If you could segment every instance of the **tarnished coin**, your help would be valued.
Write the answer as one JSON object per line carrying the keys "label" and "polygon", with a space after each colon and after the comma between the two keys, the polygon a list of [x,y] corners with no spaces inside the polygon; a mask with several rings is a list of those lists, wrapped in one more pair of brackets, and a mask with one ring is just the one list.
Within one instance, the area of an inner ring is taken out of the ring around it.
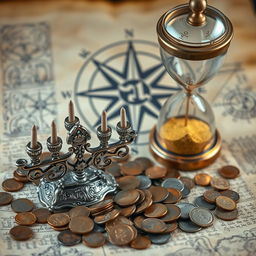
{"label": "tarnished coin", "polygon": [[190,189],[185,185],[184,184],[184,188],[181,192],[182,194],[182,198],[186,198],[190,193]]}
{"label": "tarnished coin", "polygon": [[140,182],[139,189],[148,189],[152,184],[152,183],[149,177],[142,175],[138,175],[140,176],[136,176],[137,178]]}
{"label": "tarnished coin", "polygon": [[106,172],[111,174],[115,177],[120,177],[121,175],[121,169],[120,165],[116,162],[113,162],[111,165],[106,168]]}
{"label": "tarnished coin", "polygon": [[16,181],[20,182],[25,183],[29,182],[28,176],[24,175],[19,175],[16,169],[13,173],[13,177]]}
{"label": "tarnished coin", "polygon": [[94,223],[94,227],[92,231],[92,232],[96,232],[105,233],[106,231],[104,226],[102,225],[101,225]]}
{"label": "tarnished coin", "polygon": [[181,180],[174,178],[168,178],[166,179],[162,182],[161,186],[165,188],[174,188],[180,191],[182,191],[184,189],[184,185]]}
{"label": "tarnished coin", "polygon": [[124,163],[121,167],[121,173],[124,175],[128,175],[133,176],[140,175],[144,170],[143,166],[141,166],[143,165],[139,163],[141,162],[135,161],[130,161],[126,163]]}
{"label": "tarnished coin", "polygon": [[102,233],[98,232],[92,232],[88,234],[84,234],[82,237],[82,243],[89,247],[94,248],[102,247],[105,243],[105,237]]}
{"label": "tarnished coin", "polygon": [[48,224],[54,227],[62,227],[68,225],[69,221],[70,223],[70,218],[67,214],[63,213],[57,213],[50,215],[47,220]]}
{"label": "tarnished coin", "polygon": [[96,212],[92,212],[91,214],[93,217],[101,215],[104,215],[113,210],[114,206],[113,204],[101,210]]}
{"label": "tarnished coin", "polygon": [[196,198],[194,202],[195,205],[199,207],[205,208],[210,210],[214,210],[216,207],[216,205],[208,202],[205,200],[203,196],[200,196]]}
{"label": "tarnished coin", "polygon": [[135,225],[137,229],[142,229],[142,221],[145,220],[145,217],[141,215],[138,216],[134,218],[136,219],[133,220],[134,224]]}
{"label": "tarnished coin", "polygon": [[132,240],[134,240],[136,235],[134,230],[132,226],[124,224],[120,224],[116,226],[115,226],[108,232],[108,236],[109,240],[112,244],[121,246],[129,244]]}
{"label": "tarnished coin", "polygon": [[167,228],[166,224],[162,220],[155,218],[147,218],[142,221],[141,226],[144,231],[151,233],[160,233],[164,232]]}
{"label": "tarnished coin", "polygon": [[132,205],[124,208],[121,208],[119,209],[120,213],[120,215],[127,217],[128,217],[135,213],[136,209],[136,205]]}
{"label": "tarnished coin", "polygon": [[35,215],[31,212],[20,212],[22,213],[18,213],[15,217],[15,220],[17,224],[27,226],[33,225],[36,221],[37,220]]}
{"label": "tarnished coin", "polygon": [[9,232],[11,236],[14,240],[20,241],[24,241],[29,239],[32,238],[33,234],[33,232],[31,228],[26,226],[16,226],[12,228]]}
{"label": "tarnished coin", "polygon": [[146,196],[144,191],[142,190],[138,190],[140,189],[136,190],[139,192],[140,196],[139,200],[136,202],[136,205],[140,204],[144,201]]}
{"label": "tarnished coin", "polygon": [[37,218],[36,222],[39,223],[47,223],[47,221],[48,217],[52,214],[51,213],[47,208],[39,208],[34,210],[33,209],[33,213],[36,217]]}
{"label": "tarnished coin", "polygon": [[149,158],[145,157],[137,157],[134,161],[136,162],[137,161],[142,165],[144,170],[145,170],[153,166],[154,164]]}
{"label": "tarnished coin", "polygon": [[169,241],[171,237],[170,233],[168,234],[154,234],[151,233],[147,234],[147,235],[153,244],[159,244],[157,245],[165,244]]}
{"label": "tarnished coin", "polygon": [[217,207],[214,213],[215,213],[216,216],[220,219],[227,221],[231,221],[237,218],[238,216],[238,210],[236,209],[231,211],[227,211]]}
{"label": "tarnished coin", "polygon": [[173,232],[173,231],[177,229],[178,225],[178,224],[175,220],[174,222],[168,223],[166,223],[167,229],[163,232],[164,234]]}
{"label": "tarnished coin", "polygon": [[155,186],[151,186],[148,190],[150,191],[152,195],[152,199],[154,203],[162,202],[168,197],[169,193],[167,189],[163,187]]}
{"label": "tarnished coin", "polygon": [[70,218],[78,216],[87,216],[87,218],[90,214],[90,209],[88,207],[84,206],[77,206],[73,208],[69,211],[69,214]]}
{"label": "tarnished coin", "polygon": [[222,178],[217,177],[213,177],[211,180],[211,186],[216,189],[221,190],[225,190],[229,189],[230,186],[229,181]]}
{"label": "tarnished coin", "polygon": [[3,189],[8,192],[15,192],[21,190],[24,186],[24,184],[23,183],[16,180],[12,178],[8,179],[7,179],[3,181],[2,186]]}
{"label": "tarnished coin", "polygon": [[212,177],[209,175],[205,173],[198,173],[200,174],[196,174],[194,178],[195,183],[200,186],[208,186],[210,184]]}
{"label": "tarnished coin", "polygon": [[33,210],[34,206],[33,202],[28,199],[24,198],[20,198],[22,199],[17,199],[12,201],[11,206],[12,210],[17,213],[22,212],[28,212]]}
{"label": "tarnished coin", "polygon": [[80,235],[75,234],[69,230],[65,230],[65,231],[60,232],[57,237],[58,241],[62,244],[60,245],[69,246],[73,246],[80,243],[82,239]]}
{"label": "tarnished coin", "polygon": [[167,210],[168,210],[166,215],[160,219],[165,222],[171,222],[176,220],[180,217],[181,213],[181,211],[179,207],[175,205],[171,204],[166,204]]}
{"label": "tarnished coin", "polygon": [[191,190],[191,189],[195,187],[195,185],[194,180],[188,177],[182,176],[181,175],[180,179],[184,184],[185,185]]}
{"label": "tarnished coin", "polygon": [[149,168],[145,171],[145,174],[151,179],[157,179],[164,178],[166,176],[167,172],[167,171],[166,167],[158,166],[154,165],[156,166],[153,166]]}
{"label": "tarnished coin", "polygon": [[214,220],[214,216],[213,216],[212,212],[211,212],[207,209],[200,207],[195,207],[189,212],[190,220],[197,225],[203,227],[208,227],[212,225]]}
{"label": "tarnished coin", "polygon": [[120,224],[124,224],[128,225],[133,226],[133,222],[127,218],[123,216],[119,216],[121,215],[117,216],[114,220],[108,221],[105,225],[106,230],[108,231],[114,227],[115,226]]}
{"label": "tarnished coin", "polygon": [[175,205],[178,206],[180,208],[181,212],[180,218],[183,219],[189,219],[189,213],[192,209],[196,207],[196,206],[190,203],[185,203],[181,202],[183,203],[179,203]]}
{"label": "tarnished coin", "polygon": [[215,203],[217,197],[221,195],[218,191],[211,189],[210,190],[206,190],[203,194],[203,198],[209,203]]}
{"label": "tarnished coin", "polygon": [[216,205],[220,208],[224,210],[231,211],[235,209],[236,209],[236,205],[235,201],[228,197],[224,196],[218,196],[216,199]]}
{"label": "tarnished coin", "polygon": [[180,174],[178,170],[168,167],[167,170],[167,175],[166,173],[165,179],[170,178],[180,178]]}
{"label": "tarnished coin", "polygon": [[148,237],[144,236],[137,236],[137,238],[131,242],[130,247],[135,248],[133,249],[141,250],[149,248],[151,245],[151,241]]}
{"label": "tarnished coin", "polygon": [[172,204],[176,203],[181,200],[182,196],[182,193],[178,190],[174,188],[169,188],[167,189],[169,193],[169,194],[167,198],[162,202],[164,203],[168,203]]}
{"label": "tarnished coin", "polygon": [[66,225],[62,227],[54,227],[52,226],[50,227],[56,231],[64,231],[69,229],[69,225]]}
{"label": "tarnished coin", "polygon": [[149,218],[158,218],[162,217],[166,215],[168,211],[167,207],[164,204],[156,203],[154,204],[153,204],[145,210],[144,215]]}
{"label": "tarnished coin", "polygon": [[94,222],[96,222],[98,224],[103,224],[107,222],[116,218],[120,213],[120,211],[116,209],[115,209],[110,212],[104,215],[101,215],[94,218]]}
{"label": "tarnished coin", "polygon": [[136,212],[137,214],[142,212],[152,205],[153,202],[152,197],[152,193],[148,190],[144,190],[145,198],[145,199],[142,203],[137,205],[136,208],[135,214]]}
{"label": "tarnished coin", "polygon": [[89,217],[85,216],[78,216],[71,218],[71,219],[69,223],[69,228],[73,233],[80,234],[84,234],[88,233],[92,231],[94,227],[94,222]]}
{"label": "tarnished coin", "polygon": [[225,191],[221,191],[220,194],[227,197],[231,198],[233,200],[237,203],[239,201],[240,197],[238,193],[232,190],[223,190]]}
{"label": "tarnished coin", "polygon": [[125,177],[121,177],[117,179],[116,180],[121,190],[130,190],[138,188],[140,185],[140,180],[136,178],[138,177],[132,176],[123,176]]}
{"label": "tarnished coin", "polygon": [[179,220],[178,222],[179,228],[183,231],[187,233],[194,233],[199,231],[203,228],[199,226],[194,223],[190,220]]}
{"label": "tarnished coin", "polygon": [[13,199],[13,197],[10,193],[4,192],[0,192],[0,206],[2,206],[7,205],[11,203]]}
{"label": "tarnished coin", "polygon": [[126,191],[121,191],[116,194],[114,198],[114,202],[119,205],[122,206],[129,206],[135,204],[140,198],[140,192],[139,194],[138,190],[128,190]]}
{"label": "tarnished coin", "polygon": [[224,178],[231,179],[233,179],[239,176],[240,175],[240,171],[237,167],[229,165],[223,167],[218,170],[219,174]]}
{"label": "tarnished coin", "polygon": [[89,207],[90,212],[93,213],[101,211],[111,206],[112,204],[113,206],[113,201],[112,199],[109,199],[102,201],[94,205]]}

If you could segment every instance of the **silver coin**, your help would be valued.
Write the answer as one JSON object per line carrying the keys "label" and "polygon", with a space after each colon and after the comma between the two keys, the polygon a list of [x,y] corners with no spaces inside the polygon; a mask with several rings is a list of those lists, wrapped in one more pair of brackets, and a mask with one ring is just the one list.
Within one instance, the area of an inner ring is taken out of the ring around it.
{"label": "silver coin", "polygon": [[189,213],[192,209],[196,207],[196,206],[190,203],[177,203],[176,206],[178,206],[180,208],[181,212],[181,214],[180,218],[183,219],[189,219]]}
{"label": "silver coin", "polygon": [[179,228],[183,231],[188,233],[192,233],[200,231],[203,228],[193,223],[192,221],[188,220],[179,220],[178,222]]}
{"label": "silver coin", "polygon": [[152,183],[149,177],[142,175],[138,175],[140,176],[136,176],[137,180],[138,178],[140,182],[139,189],[148,189],[152,184]]}
{"label": "silver coin", "polygon": [[153,244],[164,244],[168,242],[170,240],[171,236],[170,234],[154,234],[148,233],[147,235]]}
{"label": "silver coin", "polygon": [[186,198],[190,193],[190,189],[184,184],[184,188],[181,192],[182,194],[182,198]]}
{"label": "silver coin", "polygon": [[211,211],[205,208],[199,207],[194,207],[189,213],[190,220],[197,225],[201,226],[202,227],[208,227],[212,225],[214,220],[214,216]]}
{"label": "silver coin", "polygon": [[216,205],[214,204],[209,203],[202,197],[204,196],[200,196],[196,198],[194,202],[194,204],[198,207],[202,207],[210,210],[214,210],[216,207]]}
{"label": "silver coin", "polygon": [[161,186],[167,188],[174,188],[182,192],[184,189],[184,183],[178,179],[174,178],[168,178],[166,179],[162,182]]}

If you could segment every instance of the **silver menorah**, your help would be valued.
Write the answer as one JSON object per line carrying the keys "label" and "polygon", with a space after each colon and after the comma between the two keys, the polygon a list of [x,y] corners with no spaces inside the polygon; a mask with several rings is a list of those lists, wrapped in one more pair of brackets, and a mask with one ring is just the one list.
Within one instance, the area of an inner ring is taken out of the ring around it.
{"label": "silver menorah", "polygon": [[118,186],[114,177],[110,174],[104,172],[105,168],[112,163],[113,158],[117,158],[121,159],[127,157],[129,153],[128,145],[134,141],[136,134],[131,125],[126,119],[126,115],[124,107],[120,110],[121,119],[116,126],[116,130],[119,136],[119,140],[114,143],[109,143],[112,133],[111,127],[107,125],[107,115],[105,111],[102,112],[101,124],[97,129],[97,136],[100,142],[98,146],[93,148],[88,141],[92,138],[88,130],[80,124],[79,118],[74,115],[74,107],[72,101],[70,101],[69,108],[69,115],[64,122],[65,127],[68,132],[67,137],[67,144],[71,145],[66,153],[61,154],[62,143],[62,139],[57,136],[57,130],[54,120],[52,123],[52,134],[47,140],[47,147],[50,153],[50,157],[40,160],[42,152],[42,144],[37,141],[37,130],[34,125],[32,129],[32,138],[26,147],[26,151],[31,160],[30,163],[24,159],[18,159],[16,162],[17,170],[17,174],[21,176],[27,176],[29,180],[35,183],[39,183],[37,189],[39,199],[42,204],[51,210],[59,210],[64,208],[68,208],[80,205],[92,205],[104,199],[105,195],[115,191]]}

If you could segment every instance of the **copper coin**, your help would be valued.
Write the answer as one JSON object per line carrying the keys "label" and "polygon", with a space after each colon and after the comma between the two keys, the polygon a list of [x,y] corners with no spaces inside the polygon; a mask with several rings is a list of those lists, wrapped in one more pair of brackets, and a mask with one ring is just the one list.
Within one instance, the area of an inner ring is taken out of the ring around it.
{"label": "copper coin", "polygon": [[237,167],[229,165],[223,167],[218,170],[219,174],[224,178],[231,179],[233,179],[239,176],[240,175],[240,171]]}
{"label": "copper coin", "polygon": [[115,226],[120,224],[124,224],[133,226],[133,222],[127,218],[123,216],[120,216],[119,214],[119,216],[114,219],[115,220],[108,221],[105,225],[106,230],[108,231],[114,227]]}
{"label": "copper coin", "polygon": [[215,203],[217,197],[221,195],[218,191],[211,189],[206,191],[203,193],[203,194],[204,199],[208,202],[211,203]]}
{"label": "copper coin", "polygon": [[178,206],[171,204],[167,204],[165,205],[167,208],[167,214],[163,217],[161,219],[162,221],[167,222],[171,222],[178,219],[181,215],[181,210]]}
{"label": "copper coin", "polygon": [[210,175],[204,173],[200,173],[196,175],[195,174],[194,180],[197,185],[202,186],[208,186],[210,184],[211,180],[212,179]]}
{"label": "copper coin", "polygon": [[240,198],[239,194],[236,192],[232,190],[223,190],[225,191],[221,191],[220,194],[222,195],[230,198],[236,202],[238,202]]}
{"label": "copper coin", "polygon": [[124,163],[121,167],[121,173],[124,175],[128,175],[133,176],[140,175],[144,170],[143,166],[137,161],[130,161],[126,163]]}
{"label": "copper coin", "polygon": [[231,211],[235,209],[236,209],[236,205],[235,201],[228,197],[224,196],[218,196],[216,199],[216,205],[220,208],[224,210]]}
{"label": "copper coin", "polygon": [[152,186],[148,189],[152,194],[152,199],[154,203],[161,202],[163,202],[168,197],[169,193],[167,189],[163,187],[157,186]]}
{"label": "copper coin", "polygon": [[140,250],[146,249],[150,247],[151,245],[151,241],[148,237],[144,236],[137,236],[137,238],[131,242],[130,246],[135,249]]}
{"label": "copper coin", "polygon": [[84,234],[88,233],[92,231],[94,227],[94,223],[93,220],[86,216],[78,216],[71,218],[71,219],[69,223],[69,228],[73,233],[80,234]]}
{"label": "copper coin", "polygon": [[143,220],[141,224],[143,230],[150,233],[160,233],[164,232],[167,228],[166,224],[161,220],[156,218],[148,218],[144,220]]}
{"label": "copper coin", "polygon": [[144,215],[149,218],[158,218],[162,217],[166,215],[168,210],[167,211],[167,207],[163,204],[158,203],[154,204],[153,204],[145,210]]}
{"label": "copper coin", "polygon": [[163,201],[163,203],[167,203],[174,204],[178,202],[182,199],[182,193],[178,190],[174,188],[167,188],[167,189],[169,193],[168,197]]}
{"label": "copper coin", "polygon": [[56,231],[62,231],[69,230],[69,225],[66,225],[62,227],[55,227],[51,226],[53,230],[54,229]]}
{"label": "copper coin", "polygon": [[104,215],[113,210],[114,206],[112,205],[109,206],[102,210],[97,212],[92,213],[92,215],[93,217],[101,215]]}
{"label": "copper coin", "polygon": [[140,204],[136,206],[137,208],[135,212],[136,213],[140,213],[142,212],[152,205],[153,201],[152,200],[152,195],[150,191],[148,190],[144,190],[145,196],[145,200]]}
{"label": "copper coin", "polygon": [[103,224],[109,221],[115,219],[118,215],[119,217],[120,211],[116,209],[115,209],[110,212],[104,215],[101,215],[94,218],[94,222],[98,224]]}
{"label": "copper coin", "polygon": [[108,237],[110,242],[115,245],[119,245],[120,246],[129,244],[134,238],[135,236],[135,232],[132,226],[124,224],[120,224],[118,225],[113,227],[108,233]]}
{"label": "copper coin", "polygon": [[146,176],[147,176],[151,179],[158,179],[163,178],[165,177],[167,173],[167,169],[165,167],[157,166],[153,166],[149,168],[145,171]]}
{"label": "copper coin", "polygon": [[93,233],[85,234],[82,236],[83,245],[84,244],[89,247],[94,248],[102,247],[105,243],[105,237],[102,233],[98,232],[91,232]]}
{"label": "copper coin", "polygon": [[166,178],[180,178],[180,174],[178,170],[168,167],[167,169],[167,173],[165,177]]}
{"label": "copper coin", "polygon": [[16,226],[12,228],[9,232],[11,236],[14,240],[20,241],[24,241],[29,239],[33,236],[33,232],[31,228],[26,226]]}
{"label": "copper coin", "polygon": [[29,180],[27,176],[25,175],[19,175],[16,169],[13,173],[13,178],[17,181],[25,183],[29,182]]}
{"label": "copper coin", "polygon": [[146,196],[143,190],[141,190],[137,189],[138,193],[139,191],[140,196],[139,200],[135,203],[137,204],[135,205],[140,204],[145,200]]}
{"label": "copper coin", "polygon": [[217,207],[215,211],[215,215],[220,219],[227,221],[231,221],[237,218],[238,216],[238,211],[239,210],[235,209],[231,211],[227,211]]}
{"label": "copper coin", "polygon": [[134,160],[136,163],[136,161],[140,163],[143,167],[143,170],[145,170],[153,166],[154,164],[149,158],[145,157],[139,157]]}
{"label": "copper coin", "polygon": [[37,220],[36,222],[39,223],[47,223],[47,221],[48,217],[52,214],[51,213],[47,208],[39,208],[34,210],[33,209],[33,214],[36,216]]}
{"label": "copper coin", "polygon": [[0,206],[2,206],[7,205],[11,203],[13,199],[13,197],[10,193],[4,192],[0,192]]}
{"label": "copper coin", "polygon": [[121,190],[130,190],[138,188],[140,185],[140,180],[138,179],[134,176],[123,176],[125,177],[121,177],[116,180]]}
{"label": "copper coin", "polygon": [[22,212],[28,212],[33,210],[34,206],[33,202],[28,199],[24,198],[20,198],[22,199],[17,199],[12,201],[11,206],[12,210],[17,213]]}
{"label": "copper coin", "polygon": [[166,222],[167,229],[162,233],[166,234],[164,233],[168,233],[172,232],[178,228],[178,223],[174,221],[175,222],[167,223]]}
{"label": "copper coin", "polygon": [[142,229],[142,221],[145,220],[145,217],[141,215],[136,217],[135,217],[134,221],[133,219],[134,225],[137,227],[135,228]]}
{"label": "copper coin", "polygon": [[181,178],[180,176],[180,179],[184,184],[185,185],[191,190],[193,188],[194,188],[195,185],[194,180],[188,177],[186,177],[182,176]]}
{"label": "copper coin", "polygon": [[230,185],[228,180],[222,179],[224,178],[213,177],[211,180],[211,186],[216,189],[221,190],[225,190],[229,189]]}
{"label": "copper coin", "polygon": [[9,179],[7,179],[3,181],[2,186],[3,189],[8,192],[15,192],[21,190],[24,186],[25,185],[21,182],[14,180],[16,179],[11,178]]}
{"label": "copper coin", "polygon": [[47,220],[48,224],[54,227],[62,227],[67,225],[70,221],[70,217],[65,213],[57,213],[50,215]]}
{"label": "copper coin", "polygon": [[129,206],[135,204],[140,198],[140,192],[139,194],[138,190],[129,190],[127,191],[121,191],[116,194],[114,198],[114,202],[119,205],[122,206]]}
{"label": "copper coin", "polygon": [[107,199],[109,200],[105,200],[98,203],[92,206],[91,205],[89,209],[91,213],[98,212],[105,209],[106,208],[112,205],[113,204],[113,200],[111,199]]}
{"label": "copper coin", "polygon": [[17,224],[27,226],[33,225],[36,221],[37,220],[35,215],[31,212],[20,212],[22,213],[18,213],[15,217],[15,220]]}
{"label": "copper coin", "polygon": [[63,231],[58,234],[57,238],[60,243],[65,246],[73,246],[80,243],[81,241],[81,236],[73,233],[69,230],[65,230],[67,231]]}
{"label": "copper coin", "polygon": [[121,175],[121,168],[119,164],[115,162],[114,161],[111,165],[106,168],[106,172],[111,174],[115,177],[120,177]]}
{"label": "copper coin", "polygon": [[90,214],[90,211],[88,207],[84,206],[79,206],[72,208],[69,212],[69,214],[70,218],[78,216],[87,216],[87,218]]}
{"label": "copper coin", "polygon": [[132,205],[130,206],[125,208],[121,208],[119,209],[120,211],[120,215],[127,217],[128,217],[135,213],[136,209],[136,205]]}

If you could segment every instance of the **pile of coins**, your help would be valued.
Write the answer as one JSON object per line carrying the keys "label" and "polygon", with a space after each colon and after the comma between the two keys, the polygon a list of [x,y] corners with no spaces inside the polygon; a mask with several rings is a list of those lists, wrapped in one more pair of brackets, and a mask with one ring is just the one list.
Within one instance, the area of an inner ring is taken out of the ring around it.
{"label": "pile of coins", "polygon": [[[193,179],[186,177],[181,177],[177,170],[155,165],[149,158],[139,157],[132,161],[122,163],[114,162],[106,171],[114,176],[119,186],[119,190],[114,194],[108,194],[103,201],[89,207],[83,206],[78,206],[68,211],[53,213],[44,208],[35,209],[34,205],[29,199],[18,199],[14,200],[11,194],[4,192],[0,192],[0,205],[11,204],[13,211],[17,213],[15,220],[18,225],[10,230],[10,235],[16,240],[26,240],[32,237],[33,233],[29,226],[38,223],[46,223],[55,230],[60,232],[57,238],[62,245],[70,246],[82,243],[87,246],[94,248],[102,246],[107,242],[119,246],[127,245],[135,249],[148,249],[152,244],[163,244],[168,242],[171,237],[171,233],[178,228],[185,232],[196,232],[213,224],[215,216],[223,220],[232,220],[238,217],[237,203],[239,199],[239,194],[231,190],[228,179],[236,178],[239,174],[239,169],[233,166],[225,166],[218,170],[221,177],[212,177],[205,173],[197,173]],[[186,199],[195,185],[204,186],[208,189],[192,203],[180,201]],[[10,182],[3,181],[2,187],[10,192]]]}

